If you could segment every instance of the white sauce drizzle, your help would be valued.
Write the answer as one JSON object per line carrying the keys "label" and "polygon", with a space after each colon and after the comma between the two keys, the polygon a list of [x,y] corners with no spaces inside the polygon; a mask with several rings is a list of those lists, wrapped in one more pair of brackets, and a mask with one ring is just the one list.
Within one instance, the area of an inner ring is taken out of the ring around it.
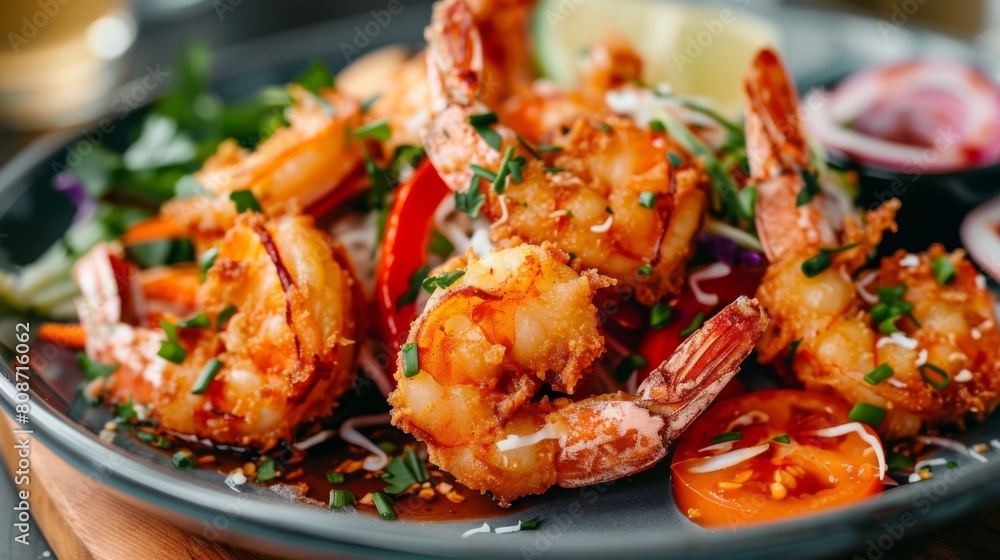
{"label": "white sauce drizzle", "polygon": [[973,375],[971,371],[967,369],[962,369],[959,373],[954,376],[954,381],[962,383],[968,382],[973,379]]}
{"label": "white sauce drizzle", "polygon": [[906,383],[903,382],[897,379],[893,378],[890,377],[887,381],[889,384],[895,387],[900,388],[905,388],[907,387]]}
{"label": "white sauce drizzle", "polygon": [[293,444],[298,450],[306,450],[336,435],[335,430],[323,430],[299,442]]}
{"label": "white sauce drizzle", "polygon": [[918,345],[918,341],[915,340],[908,337],[904,334],[900,332],[895,332],[889,336],[880,338],[876,344],[876,348],[882,348],[882,347],[890,344],[894,344],[909,350],[915,350]]}
{"label": "white sauce drizzle", "polygon": [[869,304],[875,304],[879,301],[878,297],[867,290],[868,286],[878,277],[878,272],[872,272],[867,274],[855,284],[857,293]]}
{"label": "white sauce drizzle", "polygon": [[981,454],[971,449],[957,440],[935,436],[917,436],[915,440],[925,444],[934,445],[952,450],[965,456],[973,458],[980,462],[988,462],[987,458]]}
{"label": "white sauce drizzle", "polygon": [[523,522],[519,520],[516,525],[500,527],[495,528],[494,531],[497,534],[504,534],[508,533],[519,532],[522,530],[521,527]]}
{"label": "white sauce drizzle", "polygon": [[974,327],[971,330],[971,337],[975,340],[980,340],[982,337],[982,333],[978,328]]}
{"label": "white sauce drizzle", "polygon": [[696,464],[686,470],[692,473],[706,473],[713,472],[727,468],[749,460],[767,451],[770,447],[769,442],[752,447],[744,448],[714,456],[705,458],[695,459]]}
{"label": "white sauce drizzle", "polygon": [[727,452],[731,450],[735,442],[736,441],[725,441],[702,448],[698,450],[698,453],[703,453],[711,451],[720,451]]}
{"label": "white sauce drizzle", "polygon": [[910,269],[917,267],[920,263],[920,258],[916,254],[909,253],[898,261],[899,266]]}
{"label": "white sauce drizzle", "polygon": [[878,438],[869,433],[860,422],[851,422],[848,423],[805,433],[809,435],[815,435],[821,437],[838,437],[847,435],[852,433],[856,434],[872,448],[878,461],[879,471],[879,478],[884,479],[887,466],[884,451]]}
{"label": "white sauce drizzle", "polygon": [[498,449],[502,452],[504,452],[523,447],[534,445],[546,439],[559,439],[560,435],[552,424],[547,424],[537,432],[525,436],[515,435],[509,435],[504,439],[496,443]]}
{"label": "white sauce drizzle", "polygon": [[506,195],[499,195],[498,199],[500,203],[502,212],[500,220],[495,221],[493,225],[501,225],[506,223],[509,218],[509,214],[507,205],[506,200]]}
{"label": "white sauce drizzle", "polygon": [[919,368],[927,363],[928,357],[928,353],[926,349],[921,349],[918,354],[918,356],[915,361],[915,366]]}
{"label": "white sauce drizzle", "polygon": [[237,468],[230,472],[224,481],[226,485],[236,492],[242,492],[237,487],[247,482],[247,479],[242,470]]}
{"label": "white sauce drizzle", "polygon": [[914,472],[909,475],[908,480],[909,483],[913,483],[922,480],[920,476],[920,472],[924,466],[936,466],[947,465],[948,461],[941,458],[933,458],[931,459],[923,460],[916,463],[914,467]]}
{"label": "white sauce drizzle", "polygon": [[766,423],[769,421],[769,415],[761,411],[756,410],[752,410],[738,417],[729,423],[725,431],[726,432],[731,432],[738,427],[749,426],[757,422]]}
{"label": "white sauce drizzle", "polygon": [[461,538],[467,538],[472,535],[482,533],[491,533],[491,526],[487,523],[483,523],[483,525],[479,527],[469,530],[465,532],[461,535]]}
{"label": "white sauce drizzle", "polygon": [[373,454],[365,459],[362,467],[366,470],[372,472],[383,469],[388,463],[388,458],[384,451],[357,430],[358,428],[389,424],[391,420],[389,413],[351,418],[345,421],[340,427],[340,436],[343,440],[363,448]]}
{"label": "white sauce drizzle", "polygon": [[590,231],[597,233],[605,233],[609,231],[612,225],[613,221],[613,216],[609,215],[604,223],[599,225],[595,225],[590,227]]}
{"label": "white sauce drizzle", "polygon": [[714,306],[719,303],[719,296],[716,294],[710,294],[703,291],[700,286],[700,281],[722,278],[731,273],[731,267],[727,264],[723,262],[716,262],[692,273],[689,278],[689,284],[698,302],[703,305]]}
{"label": "white sauce drizzle", "polygon": [[387,397],[389,393],[393,390],[394,386],[389,376],[386,371],[378,362],[367,343],[361,347],[359,354],[359,364],[375,383],[380,392]]}
{"label": "white sauce drizzle", "polygon": [[982,274],[978,274],[975,279],[976,283],[976,287],[981,290],[986,289],[987,285],[987,280]]}

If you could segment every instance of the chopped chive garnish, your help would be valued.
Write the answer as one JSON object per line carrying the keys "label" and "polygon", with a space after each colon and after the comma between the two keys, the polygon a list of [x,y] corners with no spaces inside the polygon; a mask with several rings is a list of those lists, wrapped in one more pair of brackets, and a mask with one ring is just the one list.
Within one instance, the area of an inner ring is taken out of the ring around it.
{"label": "chopped chive garnish", "polygon": [[703,311],[699,311],[692,320],[691,324],[680,332],[680,337],[685,337],[689,336],[699,329],[704,322],[705,318],[705,314]]}
{"label": "chopped chive garnish", "polygon": [[401,350],[403,358],[403,368],[404,376],[408,378],[415,376],[420,372],[418,348],[415,343],[407,343],[402,346]]}
{"label": "chopped chive garnish", "polygon": [[826,270],[832,265],[832,259],[831,254],[846,251],[859,245],[855,242],[844,246],[828,248],[820,248],[818,254],[802,263],[801,268],[804,274],[810,278],[814,277]]}
{"label": "chopped chive garnish", "polygon": [[455,248],[451,241],[437,230],[433,230],[429,246],[429,251],[434,254],[444,257],[451,255],[454,252]]}
{"label": "chopped chive garnish", "polygon": [[671,320],[673,313],[669,304],[665,301],[660,300],[651,308],[650,325],[653,329],[659,329],[665,327]]}
{"label": "chopped chive garnish", "polygon": [[194,466],[194,462],[189,452],[179,451],[172,456],[171,460],[175,468],[185,470],[192,469]]}
{"label": "chopped chive garnish", "polygon": [[650,264],[647,263],[640,266],[637,270],[638,274],[643,275],[649,275],[652,273],[653,269]]}
{"label": "chopped chive garnish", "polygon": [[576,253],[570,252],[569,251],[568,256],[570,261],[575,260],[577,257]]}
{"label": "chopped chive garnish", "polygon": [[683,164],[683,160],[676,152],[672,151],[668,151],[667,154],[668,159],[671,165],[675,169],[679,167]]}
{"label": "chopped chive garnish", "polygon": [[106,378],[119,368],[119,364],[102,364],[91,359],[83,352],[79,352],[76,357],[77,365],[84,374],[87,381],[92,381],[99,378]]}
{"label": "chopped chive garnish", "polygon": [[888,286],[876,287],[876,293],[880,302],[872,308],[870,313],[880,332],[887,335],[900,331],[895,323],[905,315],[919,328],[920,324],[912,314],[913,305],[902,298],[907,290],[906,284],[896,286]]}
{"label": "chopped chive garnish", "polygon": [[200,313],[177,323],[176,327],[187,328],[206,328],[211,326],[211,323],[207,316],[203,313]]}
{"label": "chopped chive garnish", "polygon": [[426,482],[430,480],[430,476],[423,461],[419,459],[412,449],[407,447],[404,453],[404,463],[417,482],[420,483]]}
{"label": "chopped chive garnish", "polygon": [[343,483],[345,479],[343,474],[339,472],[327,472],[326,475],[326,480],[332,484],[336,484]]}
{"label": "chopped chive garnish", "polygon": [[935,278],[940,285],[945,285],[949,284],[955,280],[957,274],[954,266],[950,260],[945,256],[941,256],[934,258],[931,264],[933,273]]}
{"label": "chopped chive garnish", "polygon": [[474,218],[478,217],[481,208],[485,202],[485,197],[480,189],[479,182],[479,178],[474,176],[472,181],[468,188],[467,192],[456,191],[454,195],[456,208]]}
{"label": "chopped chive garnish", "polygon": [[161,435],[142,430],[137,433],[137,438],[141,441],[155,447],[163,449],[170,449],[172,446],[172,442]]}
{"label": "chopped chive garnish", "polygon": [[421,286],[430,271],[429,265],[423,265],[412,274],[409,280],[409,287],[407,291],[398,298],[397,302],[397,310],[416,301]]}
{"label": "chopped chive garnish", "polygon": [[391,454],[396,451],[397,447],[394,443],[388,441],[384,441],[377,444],[377,447],[387,454]]}
{"label": "chopped chive garnish", "polygon": [[497,117],[495,113],[490,112],[482,114],[469,116],[468,121],[475,129],[482,139],[493,149],[499,151],[502,140],[499,134],[489,126],[498,122]]}
{"label": "chopped chive garnish", "polygon": [[216,322],[216,327],[221,330],[232,316],[238,310],[233,304],[229,304],[221,311],[217,317]]}
{"label": "chopped chive garnish", "polygon": [[887,469],[892,472],[902,472],[913,471],[915,464],[915,460],[913,457],[897,452],[890,451],[886,462],[887,464]]}
{"label": "chopped chive garnish", "polygon": [[638,200],[640,205],[648,209],[652,209],[656,204],[657,197],[656,193],[648,191],[644,191],[640,193]]}
{"label": "chopped chive garnish", "polygon": [[546,166],[545,171],[549,173],[557,173],[561,172],[565,170],[563,167],[555,166],[551,166],[553,167],[547,167]]}
{"label": "chopped chive garnish", "polygon": [[468,123],[475,127],[488,126],[497,123],[498,119],[497,115],[493,112],[490,112],[481,114],[471,115],[468,118]]}
{"label": "chopped chive garnish", "polygon": [[470,167],[474,175],[482,178],[492,182],[496,180],[497,176],[494,172],[490,171],[490,170],[476,164],[471,164]]}
{"label": "chopped chive garnish", "polygon": [[711,439],[711,443],[714,444],[733,441],[738,441],[742,439],[742,434],[739,432],[726,432],[718,434]]}
{"label": "chopped chive garnish", "polygon": [[219,359],[211,358],[205,365],[201,371],[190,393],[198,395],[203,394],[207,389],[210,383],[222,368],[224,364]]}
{"label": "chopped chive garnish", "polygon": [[422,283],[423,288],[429,293],[433,293],[435,289],[439,287],[445,289],[449,287],[457,280],[465,274],[465,270],[457,270],[424,279]]}
{"label": "chopped chive garnish", "polygon": [[882,363],[872,371],[864,375],[863,380],[872,385],[877,385],[893,376],[894,372],[890,364]]}
{"label": "chopped chive garnish", "polygon": [[789,349],[785,364],[787,369],[791,370],[793,365],[795,356],[802,339],[797,340],[793,341],[789,344]]}
{"label": "chopped chive garnish", "polygon": [[790,436],[786,434],[773,438],[773,441],[784,444],[789,444],[790,442]]}
{"label": "chopped chive garnish", "polygon": [[665,133],[666,131],[666,127],[662,120],[654,119],[649,122],[649,126],[650,130],[654,132]]}
{"label": "chopped chive garnish", "polygon": [[372,492],[372,498],[379,516],[384,520],[393,520],[397,518],[390,500],[383,492]]}
{"label": "chopped chive garnish", "polygon": [[540,144],[536,146],[538,153],[555,153],[564,151],[563,147],[556,145],[544,145]]}
{"label": "chopped chive garnish", "polygon": [[797,206],[802,206],[812,201],[816,195],[820,194],[821,190],[816,174],[808,170],[803,170],[801,174],[803,181],[803,187],[799,192],[797,196]]}
{"label": "chopped chive garnish", "polygon": [[828,253],[821,253],[803,262],[801,266],[801,270],[806,277],[812,278],[827,270],[832,264],[832,259]]}
{"label": "chopped chive garnish", "polygon": [[356,505],[356,498],[353,492],[348,490],[341,490],[337,489],[330,491],[328,508],[333,509],[339,509],[348,506]]}
{"label": "chopped chive garnish", "polygon": [[175,326],[161,319],[159,323],[167,336],[167,340],[163,341],[158,352],[159,356],[171,362],[178,364],[182,363],[186,356],[186,351],[179,343]]}
{"label": "chopped chive garnish", "polygon": [[875,427],[879,426],[884,419],[886,413],[885,409],[877,406],[865,403],[856,403],[849,413],[849,420],[853,422],[860,422]]}
{"label": "chopped chive garnish", "polygon": [[946,463],[946,467],[949,469],[953,469],[958,467],[959,466],[957,462],[950,460],[949,459]]}
{"label": "chopped chive garnish", "polygon": [[596,127],[602,131],[608,133],[612,132],[612,128],[611,126],[607,124],[602,122],[597,124]]}
{"label": "chopped chive garnish", "polygon": [[213,246],[202,255],[199,260],[199,277],[200,281],[204,281],[207,275],[208,270],[213,266],[218,256],[219,250],[217,246]]}
{"label": "chopped chive garnish", "polygon": [[515,150],[514,146],[508,146],[505,152],[498,171],[492,182],[492,187],[495,193],[500,194],[504,192],[506,185],[506,179],[511,173],[510,165],[513,158]]}
{"label": "chopped chive garnish", "polygon": [[[508,165],[511,177],[515,184],[521,184],[523,180],[523,171],[527,164],[527,161],[525,157],[520,155],[511,159]],[[525,207],[528,203],[524,203]]]}
{"label": "chopped chive garnish", "polygon": [[520,531],[532,531],[538,528],[539,521],[536,519],[531,519],[526,521],[525,521],[520,524]]}
{"label": "chopped chive garnish", "polygon": [[389,140],[391,133],[387,118],[383,118],[364,125],[354,131],[355,138],[374,138],[380,141],[384,141]]}
{"label": "chopped chive garnish", "polygon": [[[390,190],[386,171],[379,167],[372,158],[366,156],[364,159],[364,167],[370,182],[371,186],[369,194],[369,201],[372,207],[380,209],[387,207],[386,198]],[[378,232],[383,230],[379,227]]]}
{"label": "chopped chive garnish", "polygon": [[231,192],[229,197],[235,204],[238,213],[242,213],[247,211],[251,211],[261,213],[262,209],[258,201],[250,189]]}
{"label": "chopped chive garnish", "polygon": [[641,355],[634,354],[626,357],[615,367],[614,374],[616,379],[620,382],[624,383],[635,374],[636,371],[646,368],[649,362]]}
{"label": "chopped chive garnish", "polygon": [[271,457],[267,457],[257,469],[256,478],[256,482],[264,482],[273,479],[276,475],[276,471],[274,461]]}
{"label": "chopped chive garnish", "polygon": [[124,403],[116,403],[113,410],[113,414],[116,419],[121,419],[127,421],[136,420],[138,416],[135,410],[132,397],[130,396]]}
{"label": "chopped chive garnish", "polygon": [[[933,364],[925,363],[918,367],[921,376],[926,383],[938,390],[944,390],[949,386],[952,380],[948,372],[942,368]],[[930,370],[934,374],[928,374],[926,370]],[[935,373],[939,378],[935,377]]]}
{"label": "chopped chive garnish", "polygon": [[186,350],[177,343],[168,340],[161,343],[161,346],[157,353],[161,357],[173,363],[178,364],[182,363],[186,356]]}
{"label": "chopped chive garnish", "polygon": [[537,148],[519,134],[516,135],[518,140],[522,145],[531,155],[537,159],[542,158]]}

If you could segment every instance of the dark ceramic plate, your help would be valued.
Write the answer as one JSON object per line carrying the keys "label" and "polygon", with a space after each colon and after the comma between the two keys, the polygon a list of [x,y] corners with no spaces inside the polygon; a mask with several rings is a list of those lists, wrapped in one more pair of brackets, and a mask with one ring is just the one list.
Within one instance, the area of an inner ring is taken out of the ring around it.
{"label": "dark ceramic plate", "polygon": [[[325,555],[406,558],[447,556],[605,558],[611,555],[623,557],[811,557],[845,553],[875,558],[904,538],[990,504],[1000,493],[1000,452],[987,453],[992,461],[982,464],[954,456],[960,467],[930,481],[897,488],[847,509],[735,531],[709,532],[688,521],[673,505],[666,462],[644,474],[607,485],[573,490],[556,489],[524,510],[491,520],[492,526],[508,525],[535,514],[544,519],[538,531],[502,535],[484,534],[459,538],[477,522],[383,522],[371,516],[304,505],[252,485],[243,485],[239,494],[224,485],[222,476],[212,471],[178,471],[171,466],[168,457],[124,434],[107,443],[97,436],[108,412],[88,407],[74,395],[81,376],[69,358],[37,346],[34,350],[47,361],[46,375],[31,378],[31,426],[36,437],[77,468],[106,485],[88,485],[80,492],[112,491],[199,534],[263,552],[299,558]],[[784,45],[794,72],[803,85],[827,82],[860,65],[926,52],[975,58],[970,49],[946,37],[900,28],[886,40],[875,20],[786,8],[770,14],[786,32]],[[28,263],[67,228],[73,208],[49,187],[53,161],[62,161],[72,137],[48,138],[26,150],[0,171],[0,228],[7,263]],[[333,67],[343,66],[340,42],[353,40],[356,26],[364,27],[370,17],[363,15],[252,43],[219,55],[219,67],[227,70],[217,87],[226,97],[238,97],[262,85],[286,81],[317,55]],[[428,16],[427,5],[410,4],[366,48],[370,49],[391,42],[417,43]],[[970,445],[1000,437],[1000,415],[957,436]],[[142,118],[138,110],[117,123],[103,142],[120,148],[127,131]],[[13,415],[14,389],[5,366],[6,381],[0,383],[2,408]],[[957,231],[962,215],[938,214],[935,231]],[[748,361],[746,374],[753,378],[755,366]]]}

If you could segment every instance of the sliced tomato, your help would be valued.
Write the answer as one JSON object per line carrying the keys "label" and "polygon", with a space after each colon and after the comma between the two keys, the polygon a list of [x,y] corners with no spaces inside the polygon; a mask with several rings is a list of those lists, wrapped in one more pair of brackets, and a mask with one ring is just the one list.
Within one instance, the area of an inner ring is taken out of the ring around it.
{"label": "sliced tomato", "polygon": [[[705,293],[718,295],[719,305],[711,306],[700,303],[692,291],[689,282],[685,283],[682,293],[672,304],[672,319],[668,325],[660,329],[649,329],[640,341],[639,354],[646,359],[649,365],[645,370],[639,372],[638,382],[643,382],[651,370],[671,356],[685,337],[681,334],[692,325],[700,312],[705,320],[712,316],[723,307],[743,295],[752,297],[755,293],[766,268],[765,266],[749,267],[733,267],[730,274],[720,278],[702,280],[698,285]],[[731,396],[727,391],[722,397]]]}
{"label": "sliced tomato", "polygon": [[[796,390],[772,390],[752,393],[718,402],[708,409],[682,437],[677,447],[671,467],[675,500],[680,510],[692,520],[707,527],[732,527],[806,514],[851,503],[880,492],[882,487],[876,450],[856,432],[834,437],[820,437],[815,431],[850,423],[847,406],[839,401],[822,395]],[[762,451],[737,463],[739,450]],[[868,435],[878,441],[875,431],[858,424]]]}
{"label": "sliced tomato", "polygon": [[425,263],[431,236],[431,228],[434,212],[441,202],[450,192],[433,167],[426,161],[420,165],[411,178],[396,190],[392,207],[385,226],[375,280],[375,303],[379,316],[379,327],[382,338],[397,351],[406,338],[410,324],[416,316],[415,303],[400,305],[399,300],[410,288],[410,278]]}

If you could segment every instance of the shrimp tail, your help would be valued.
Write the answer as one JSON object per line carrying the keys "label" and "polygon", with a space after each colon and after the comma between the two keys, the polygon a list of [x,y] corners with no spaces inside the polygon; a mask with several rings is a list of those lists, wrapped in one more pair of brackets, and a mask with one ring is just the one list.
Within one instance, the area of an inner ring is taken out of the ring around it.
{"label": "shrimp tail", "polygon": [[756,300],[741,296],[688,338],[671,357],[655,369],[639,389],[638,399],[619,393],[578,401],[549,415],[546,422],[558,427],[561,433],[556,460],[559,486],[576,487],[614,480],[646,469],[665,457],[671,443],[707,408],[722,389],[739,370],[740,364],[753,349],[768,324],[767,315]]}
{"label": "shrimp tail", "polygon": [[446,99],[453,103],[465,106],[470,105],[477,99],[481,82],[484,64],[481,38],[472,13],[467,4],[461,0],[438,2],[434,7],[431,23],[425,31],[425,38],[430,48],[427,49],[427,59],[429,82],[432,100]]}
{"label": "shrimp tail", "polygon": [[767,327],[768,317],[757,300],[742,296],[711,319],[684,341],[671,357],[654,370],[639,389],[639,397],[648,409],[669,418],[662,435],[665,443],[671,442],[689,426],[709,405],[738,371],[742,362],[753,349]]}

